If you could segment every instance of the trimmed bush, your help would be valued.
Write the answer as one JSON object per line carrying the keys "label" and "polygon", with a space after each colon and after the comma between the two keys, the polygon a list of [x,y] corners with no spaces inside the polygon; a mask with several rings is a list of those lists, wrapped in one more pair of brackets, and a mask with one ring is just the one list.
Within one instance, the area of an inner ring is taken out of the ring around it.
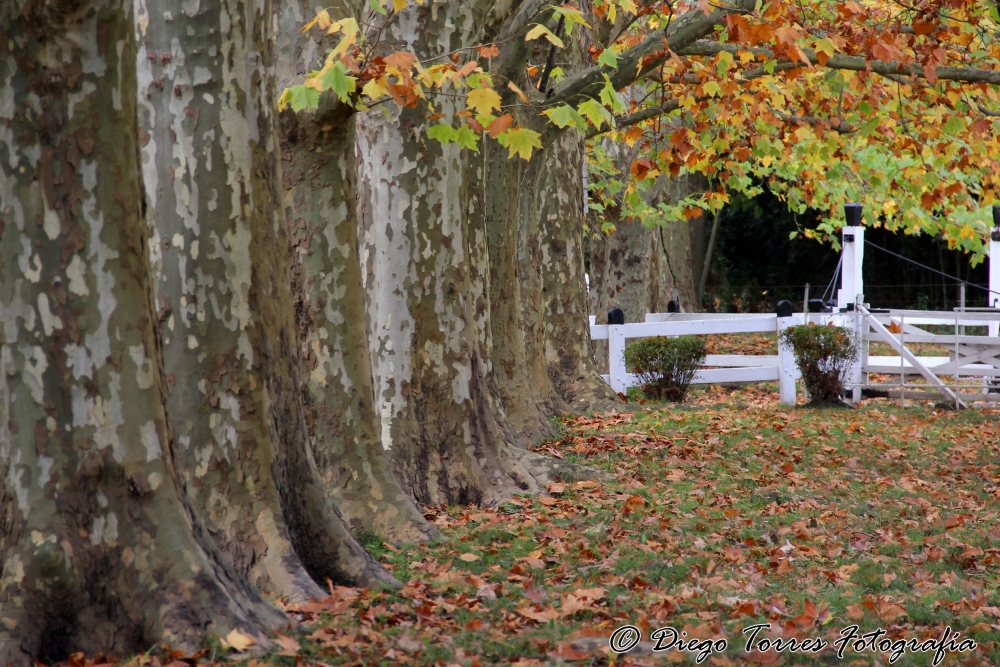
{"label": "trimmed bush", "polygon": [[705,362],[706,350],[703,339],[695,336],[647,338],[627,345],[625,349],[625,361],[627,369],[638,376],[641,382],[641,389],[646,396],[653,399],[664,399],[676,402],[683,401],[690,383],[699,366]]}
{"label": "trimmed bush", "polygon": [[810,324],[790,327],[780,332],[781,342],[791,347],[808,393],[814,403],[839,403],[848,371],[859,356],[860,346],[852,330],[844,327],[824,326]]}

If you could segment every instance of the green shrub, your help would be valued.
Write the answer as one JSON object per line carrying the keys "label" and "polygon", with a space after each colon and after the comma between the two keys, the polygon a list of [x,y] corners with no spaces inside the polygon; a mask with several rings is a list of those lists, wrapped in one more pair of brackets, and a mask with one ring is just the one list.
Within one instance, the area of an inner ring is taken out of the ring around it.
{"label": "green shrub", "polygon": [[639,377],[643,393],[650,398],[681,402],[698,367],[704,363],[706,352],[704,340],[695,336],[683,336],[674,338],[660,337],[643,339],[627,345],[625,349],[625,361],[627,369]]}
{"label": "green shrub", "polygon": [[813,402],[822,403],[834,403],[839,402],[847,374],[858,357],[860,345],[852,330],[844,327],[809,325],[791,326],[780,333],[781,342],[791,347],[804,382]]}

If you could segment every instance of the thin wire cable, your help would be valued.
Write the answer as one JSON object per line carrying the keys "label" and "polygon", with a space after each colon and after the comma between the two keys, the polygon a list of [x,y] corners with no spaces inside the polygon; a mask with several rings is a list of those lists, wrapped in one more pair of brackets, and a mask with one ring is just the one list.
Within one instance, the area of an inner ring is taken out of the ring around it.
{"label": "thin wire cable", "polygon": [[832,289],[839,275],[843,261],[843,254],[841,254],[836,268],[832,278],[830,282],[822,295],[821,300],[826,303],[828,291],[831,299],[833,295]]}
{"label": "thin wire cable", "polygon": [[994,291],[980,285],[966,281],[941,271],[928,266],[875,244],[866,239],[865,243],[888,254],[911,263],[922,268],[960,283],[977,288],[991,294],[996,294],[1000,297],[1000,292]]}

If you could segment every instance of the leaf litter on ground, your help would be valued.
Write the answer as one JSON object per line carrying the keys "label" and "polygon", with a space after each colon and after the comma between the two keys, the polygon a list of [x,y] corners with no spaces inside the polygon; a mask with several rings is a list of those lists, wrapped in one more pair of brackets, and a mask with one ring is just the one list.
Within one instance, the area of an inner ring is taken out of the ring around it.
{"label": "leaf litter on ground", "polygon": [[[279,633],[269,653],[250,657],[235,635],[194,659],[168,654],[132,660],[140,667],[211,662],[231,657],[252,667],[268,665],[515,665],[519,666],[694,663],[694,653],[652,654],[649,641],[627,655],[611,656],[606,639],[619,625],[636,624],[647,638],[653,629],[671,625],[691,638],[726,638],[730,648],[703,664],[884,665],[889,656],[875,652],[808,655],[744,652],[745,628],[769,622],[761,637],[838,639],[840,629],[856,623],[862,632],[882,627],[890,639],[937,638],[946,625],[979,643],[975,652],[948,654],[943,665],[991,665],[1000,659],[1000,410],[989,408],[955,412],[874,399],[850,411],[780,407],[772,386],[758,385],[734,390],[716,387],[694,389],[686,405],[645,405],[636,411],[565,417],[565,438],[540,445],[538,451],[613,472],[616,483],[555,481],[541,497],[517,496],[494,508],[426,507],[426,516],[447,538],[429,545],[366,544],[405,586],[396,593],[331,586],[325,599],[282,606],[296,623]],[[906,655],[900,664],[931,664],[932,654]],[[74,667],[99,664],[76,656]]]}

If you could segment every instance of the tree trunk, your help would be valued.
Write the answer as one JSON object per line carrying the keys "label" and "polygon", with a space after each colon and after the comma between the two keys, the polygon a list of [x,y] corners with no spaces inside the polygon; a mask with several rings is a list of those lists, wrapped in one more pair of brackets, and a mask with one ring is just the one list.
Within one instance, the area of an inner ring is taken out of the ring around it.
{"label": "tree trunk", "polygon": [[[703,268],[706,245],[705,238],[705,225],[712,217],[703,215],[691,220],[667,223],[657,230],[660,252],[658,256],[664,270],[660,271],[660,292],[667,295],[668,301],[676,290],[683,312],[697,312],[703,310],[697,296],[699,279]],[[708,188],[707,178],[699,174],[689,174],[668,181],[664,196],[670,201],[676,201],[690,195],[705,192]]]}
{"label": "tree trunk", "polygon": [[165,391],[152,302],[146,228],[139,209],[142,200],[136,118],[135,32],[131,0],[38,3],[14,0],[0,5],[0,136],[0,327],[0,559],[0,664],[29,665],[37,657],[49,662],[65,659],[69,651],[136,653],[161,640],[188,651],[199,645],[206,631],[224,634],[235,627],[266,642],[262,633],[288,621],[225,562],[192,514],[174,463],[174,442],[165,408]]}
{"label": "tree trunk", "polygon": [[528,371],[525,338],[522,328],[522,313],[518,253],[519,197],[510,195],[526,187],[530,190],[531,176],[537,172],[540,157],[525,165],[521,159],[509,157],[507,150],[495,142],[486,140],[481,148],[482,156],[473,158],[473,212],[485,219],[489,250],[489,283],[491,342],[493,368],[503,405],[512,429],[521,441],[535,442],[556,436],[556,431],[547,419],[546,401],[540,401]]}
{"label": "tree trunk", "polygon": [[293,289],[302,355],[309,373],[306,383],[306,403],[312,446],[325,483],[354,532],[369,531],[396,542],[422,541],[437,534],[398,484],[380,440],[367,342],[366,316],[358,253],[356,206],[354,194],[354,119],[343,110],[339,118],[317,119],[314,114],[284,115],[282,137],[287,215],[293,243]]}
{"label": "tree trunk", "polygon": [[[380,439],[368,345],[368,333],[358,250],[358,230],[355,178],[355,122],[352,109],[325,97],[320,113],[286,111],[280,118],[286,218],[292,243],[292,287],[301,354],[307,372],[303,392],[311,444],[324,484],[356,536],[367,531],[394,542],[416,542],[439,536],[398,483]],[[302,35],[303,10],[297,0],[287,0],[279,10],[278,84],[287,86],[300,71],[319,67],[323,53],[319,29]]]}
{"label": "tree trunk", "polygon": [[538,217],[538,237],[545,337],[543,355],[549,377],[556,394],[568,403],[574,411],[608,410],[620,405],[620,400],[599,375],[592,358],[589,330],[589,306],[585,282],[583,252],[584,201],[582,179],[584,140],[575,133],[564,132],[546,149],[545,158],[535,183],[535,197],[533,209]]}
{"label": "tree trunk", "polygon": [[525,349],[526,372],[536,400],[547,414],[558,414],[570,411],[570,405],[557,393],[550,377],[545,355],[546,325],[546,307],[543,272],[543,259],[547,241],[544,237],[544,228],[537,209],[538,189],[538,178],[544,164],[548,159],[546,151],[533,157],[518,193],[518,258],[521,312],[521,328]]}
{"label": "tree trunk", "polygon": [[[398,476],[419,502],[497,504],[516,492],[537,492],[550,474],[571,474],[570,467],[512,446],[505,434],[501,405],[489,376],[490,296],[484,262],[485,236],[482,218],[470,219],[468,154],[455,144],[446,145],[429,138],[426,104],[411,108],[386,108],[363,115],[359,120],[362,245],[361,254],[371,335],[369,339],[383,446],[390,451]],[[468,7],[455,3],[430,7],[408,6],[386,30],[386,41],[425,60],[480,43],[483,39]],[[449,96],[435,100],[435,112],[451,115],[461,110]]]}
{"label": "tree trunk", "polygon": [[[615,224],[615,230],[592,241],[591,265],[600,267],[600,274],[591,276],[591,312],[596,315],[606,314],[609,309],[617,307],[624,311],[627,322],[644,322],[646,313],[665,312],[668,302],[676,295],[684,312],[694,312],[701,309],[697,297],[697,286],[703,265],[704,247],[704,221],[702,217],[689,221],[667,223],[650,229],[635,220],[621,219],[618,209],[608,209],[607,218]],[[673,201],[704,190],[708,186],[701,176],[684,176],[678,179],[664,179],[651,194],[651,204],[661,201]],[[622,173],[627,174],[628,165],[624,164]]]}
{"label": "tree trunk", "polygon": [[277,192],[279,185],[272,51],[273,27],[271,2],[252,4],[231,0],[147,0],[151,18],[138,17],[144,43],[140,51],[146,189],[153,236],[153,261],[159,318],[164,320],[163,351],[183,481],[194,506],[200,510],[213,536],[239,572],[270,594],[301,598],[322,594],[303,567],[316,579],[366,584],[391,583],[393,578],[368,556],[350,534],[326,493],[312,457],[301,401],[301,382],[287,258],[289,248]]}

